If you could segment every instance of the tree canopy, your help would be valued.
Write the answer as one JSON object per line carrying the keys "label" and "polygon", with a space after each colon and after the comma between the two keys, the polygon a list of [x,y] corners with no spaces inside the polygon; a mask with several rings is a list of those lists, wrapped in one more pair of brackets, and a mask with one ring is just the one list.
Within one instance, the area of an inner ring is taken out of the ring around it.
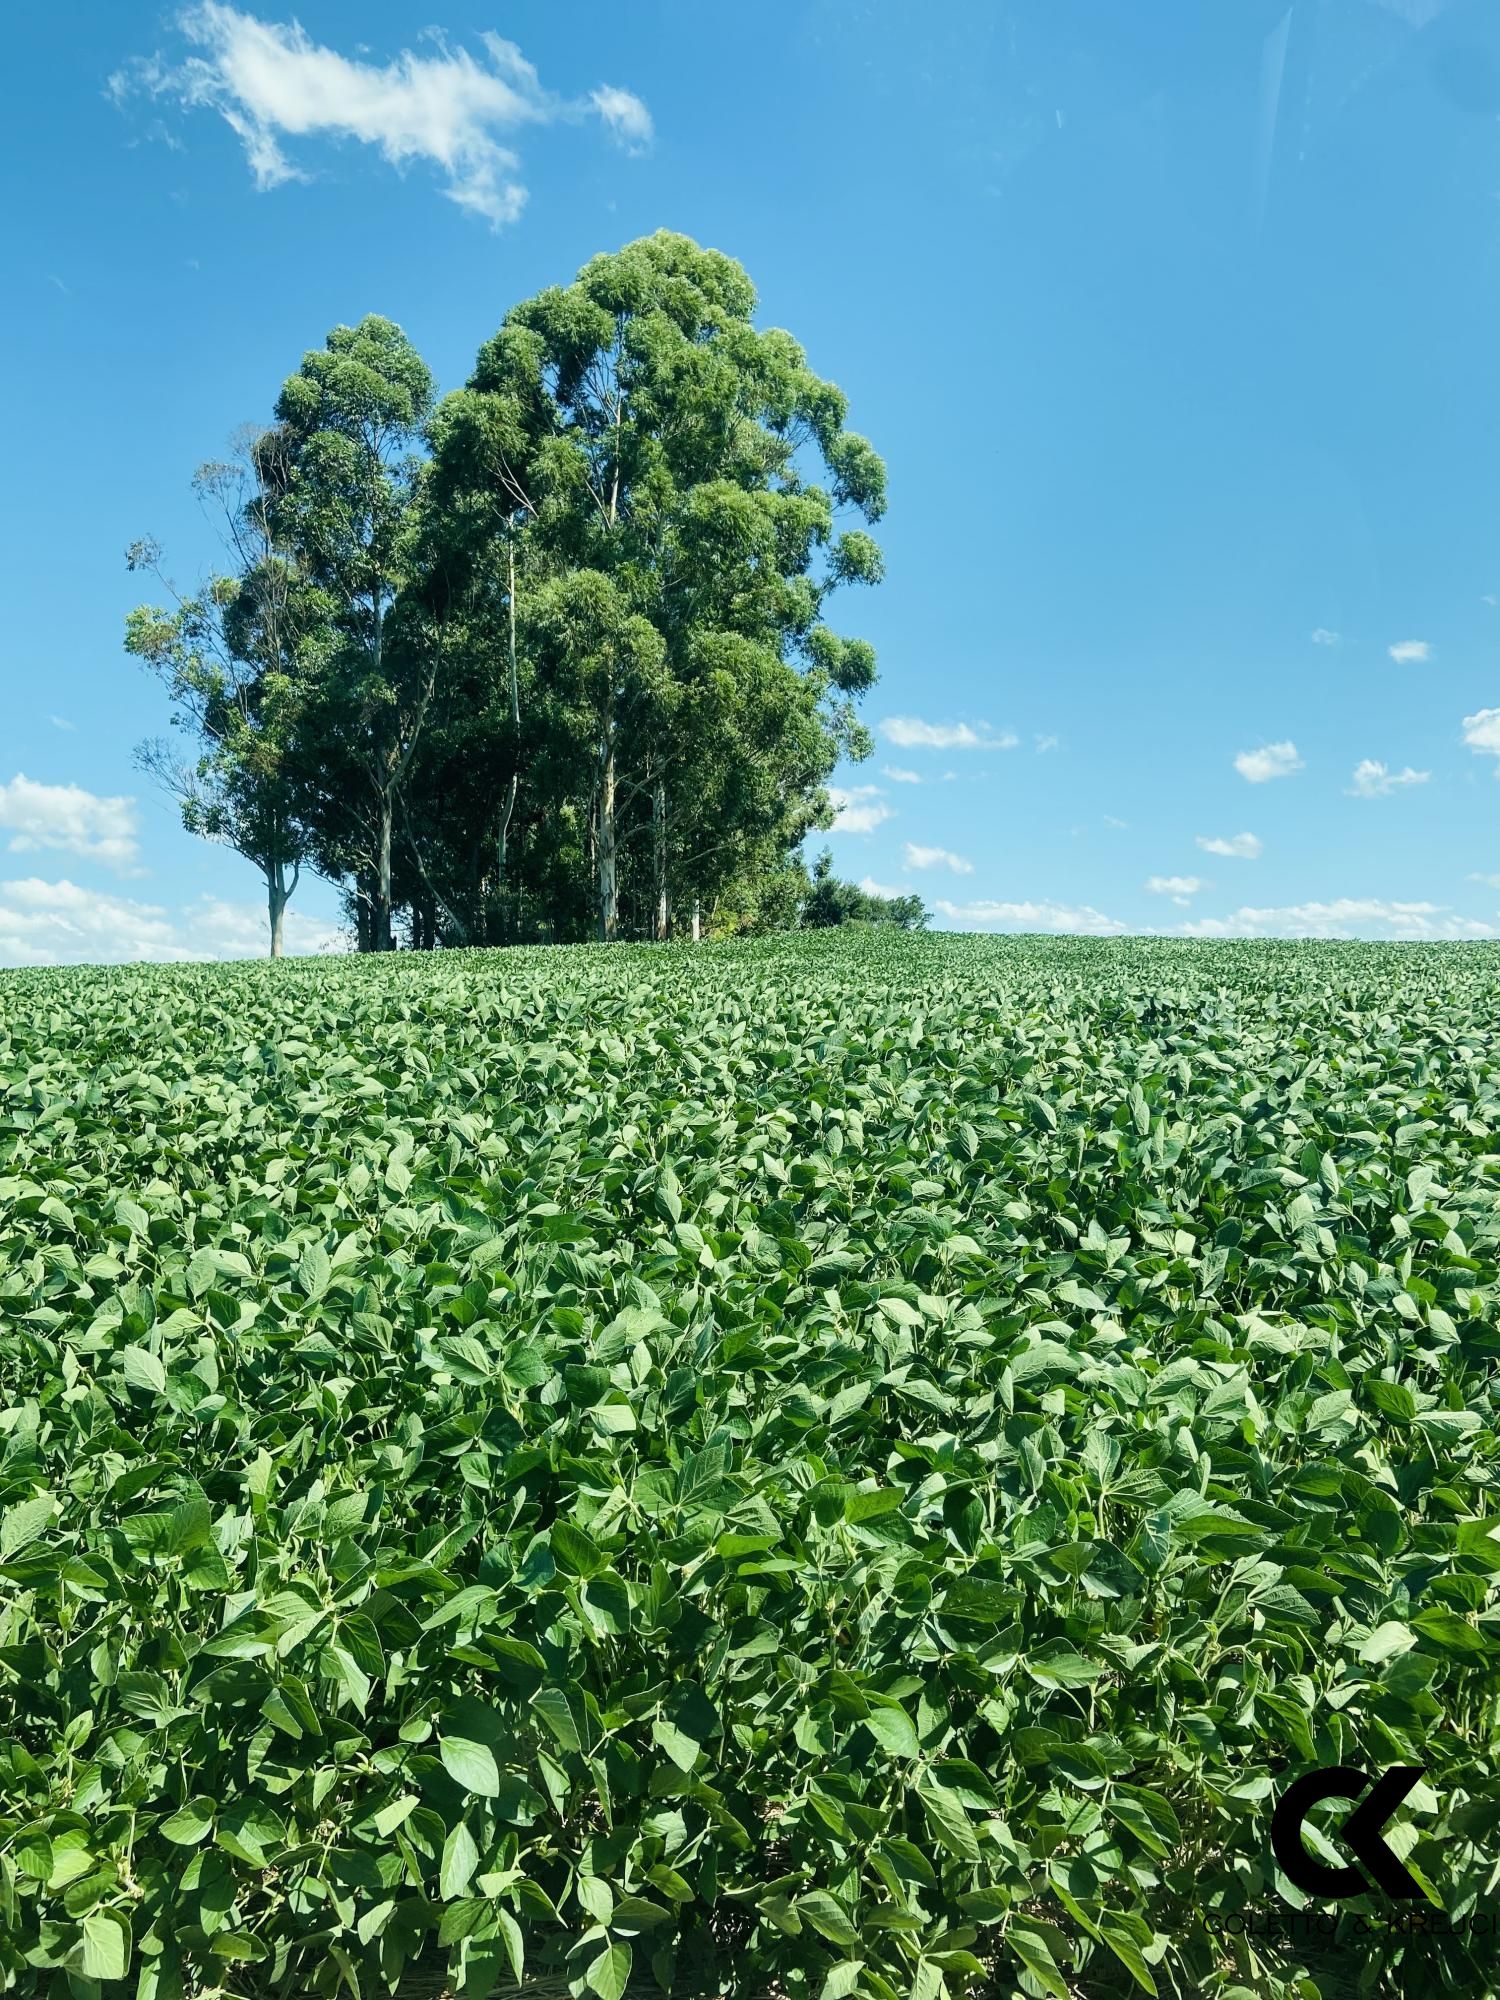
{"label": "tree canopy", "polygon": [[[270,426],[251,439],[228,516],[234,568],[190,598],[133,613],[126,644],[164,677],[180,723],[200,736],[200,761],[177,772],[187,825],[234,844],[267,875],[275,950],[291,870],[305,863],[342,887],[361,949],[539,939],[643,937],[843,920],[862,893],[805,871],[802,841],[833,818],[825,783],[840,760],[870,753],[856,705],[876,679],[873,647],[829,622],[835,593],[880,580],[885,467],[790,333],[755,326],[756,292],[737,262],[664,231],[589,262],[570,285],[548,289],[508,311],[463,387],[438,401],[427,368],[398,326],[378,316],[334,330],[283,385]],[[865,896],[862,920],[916,922],[913,913]]]}

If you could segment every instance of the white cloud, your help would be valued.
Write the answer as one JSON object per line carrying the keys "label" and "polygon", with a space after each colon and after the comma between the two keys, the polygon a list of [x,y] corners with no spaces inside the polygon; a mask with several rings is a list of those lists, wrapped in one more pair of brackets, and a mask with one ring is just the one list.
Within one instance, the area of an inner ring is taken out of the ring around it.
{"label": "white cloud", "polygon": [[1479,938],[1500,935],[1493,925],[1456,916],[1446,907],[1427,902],[1398,902],[1375,898],[1343,898],[1332,901],[1276,907],[1243,907],[1226,918],[1203,918],[1184,922],[1179,928],[1183,934],[1196,937],[1247,938],[1269,936],[1294,936],[1335,939],[1361,937],[1424,940]]}
{"label": "white cloud", "polygon": [[48,717],[50,724],[58,730],[71,733],[75,730],[75,724],[67,718],[55,714]]}
{"label": "white cloud", "polygon": [[1312,643],[1322,646],[1338,646],[1341,642],[1341,633],[1322,626],[1313,630],[1311,637]]}
{"label": "white cloud", "polygon": [[905,847],[905,860],[908,867],[918,869],[945,867],[956,873],[968,874],[973,872],[973,864],[964,857],[938,846],[929,846],[906,842]]}
{"label": "white cloud", "polygon": [[0,784],[0,828],[12,833],[7,845],[11,852],[61,851],[104,864],[122,872],[134,872],[138,853],[135,801],[127,797],[100,797],[74,784],[50,785],[36,782],[19,773],[7,784]]}
{"label": "white cloud", "polygon": [[1035,749],[1038,755],[1057,750],[1060,746],[1060,738],[1055,734],[1045,733],[1038,733],[1035,737]]}
{"label": "white cloud", "polygon": [[1348,795],[1367,798],[1384,797],[1397,790],[1427,782],[1431,776],[1430,772],[1416,770],[1409,766],[1398,772],[1389,770],[1384,762],[1367,758],[1360,761],[1353,773]]}
{"label": "white cloud", "polygon": [[884,766],[883,775],[895,782],[907,784],[921,784],[923,781],[919,773],[900,767]]}
{"label": "white cloud", "polygon": [[1472,872],[1466,879],[1482,884],[1491,888],[1500,889],[1500,872],[1494,873]]}
{"label": "white cloud", "polygon": [[1388,655],[1396,664],[1425,663],[1431,658],[1431,644],[1424,640],[1405,640],[1388,646]]}
{"label": "white cloud", "polygon": [[983,900],[960,904],[939,900],[935,907],[940,914],[959,924],[1026,932],[1073,933],[1095,935],[1116,935],[1124,932],[1126,925],[1089,906],[1069,906],[1045,899],[1038,901],[997,901]]}
{"label": "white cloud", "polygon": [[1149,893],[1169,895],[1176,904],[1186,907],[1193,896],[1207,886],[1203,880],[1194,876],[1170,876],[1152,875],[1144,886]]}
{"label": "white cloud", "polygon": [[[230,959],[265,956],[268,949],[267,916],[262,905],[205,896],[182,912],[181,924],[191,956]],[[287,909],[284,921],[284,948],[294,956],[348,950],[346,939],[338,926],[297,910],[294,905]]]}
{"label": "white cloud", "polygon": [[1263,844],[1255,834],[1247,831],[1228,837],[1216,837],[1196,836],[1196,843],[1201,850],[1211,854],[1231,858],[1256,859],[1262,854]]}
{"label": "white cloud", "polygon": [[837,814],[831,830],[835,832],[866,834],[893,816],[893,808],[886,804],[878,787],[867,785],[848,789],[828,787],[828,797]]}
{"label": "white cloud", "polygon": [[1263,746],[1255,750],[1238,753],[1234,759],[1234,767],[1248,782],[1258,783],[1289,776],[1305,767],[1292,741],[1283,741]]}
{"label": "white cloud", "polygon": [[[1486,708],[1463,718],[1463,740],[1474,751],[1500,758],[1500,708]],[[1497,763],[1495,774],[1500,779],[1500,763]]]}
{"label": "white cloud", "polygon": [[653,123],[649,111],[641,99],[631,92],[611,86],[603,86],[591,92],[589,102],[613,134],[632,151],[642,151],[651,145],[654,135]]}
{"label": "white cloud", "polygon": [[995,732],[988,723],[934,724],[915,717],[897,716],[884,719],[878,726],[880,734],[888,741],[902,748],[993,749],[1011,749],[1017,746],[1019,739],[1013,731]]}
{"label": "white cloud", "polygon": [[197,52],[175,66],[158,57],[136,61],[109,79],[116,102],[138,91],[216,112],[239,137],[259,189],[310,177],[288,156],[283,143],[319,135],[373,146],[397,170],[422,161],[442,172],[447,198],[496,226],[516,220],[527,198],[517,154],[501,138],[529,126],[596,115],[621,143],[637,151],[651,140],[651,120],[645,105],[629,92],[605,84],[577,103],[558,99],[543,89],[536,71],[514,44],[491,32],[482,36],[482,60],[431,33],[431,54],[403,50],[384,65],[313,42],[298,22],[264,21],[219,0],[204,0],[179,12],[175,25]]}
{"label": "white cloud", "polygon": [[1114,829],[1121,830],[1127,830],[1129,823],[1120,818],[1106,814],[1103,818],[1104,824]]}
{"label": "white cloud", "polygon": [[911,894],[912,890],[909,884],[904,886],[879,883],[867,875],[861,879],[858,885],[865,894],[892,900]]}
{"label": "white cloud", "polygon": [[[50,881],[31,878],[0,882],[0,962],[10,966],[134,962],[177,962],[263,956],[267,949],[266,917],[263,907],[205,897],[173,916],[163,906],[81,887],[68,880]],[[336,928],[293,910],[286,912],[286,950],[296,953],[339,949],[341,940]]]}

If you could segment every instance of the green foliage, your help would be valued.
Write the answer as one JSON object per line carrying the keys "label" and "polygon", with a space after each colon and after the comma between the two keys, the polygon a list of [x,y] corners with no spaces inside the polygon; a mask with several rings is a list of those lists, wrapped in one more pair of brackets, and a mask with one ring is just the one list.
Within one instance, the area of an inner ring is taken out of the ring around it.
{"label": "green foliage", "polygon": [[931,917],[918,895],[883,896],[833,875],[831,853],[825,849],[816,859],[799,919],[804,928],[821,929],[851,923],[889,924],[904,930],[926,929]]}
{"label": "green foliage", "polygon": [[[782,906],[771,886],[829,810],[824,785],[840,758],[870,751],[854,705],[876,679],[873,647],[833,632],[825,617],[835,591],[881,580],[881,552],[866,528],[884,513],[884,468],[868,442],[846,428],[846,401],[785,331],[754,328],[755,291],[737,263],[680,235],[658,231],[514,307],[480,351],[468,384],[435,407],[431,376],[399,327],[377,315],[334,330],[283,385],[272,424],[249,447],[255,506],[232,511],[238,569],[172,614],[144,606],[127,625],[127,648],[156,668],[210,750],[215,780],[233,767],[234,798],[201,767],[185,812],[190,829],[220,837],[242,820],[255,836],[235,843],[259,862],[268,815],[277,832],[272,909],[284,859],[303,858],[343,886],[362,951],[392,949],[404,911],[413,945],[655,936]],[[274,769],[219,745],[220,651],[253,664],[230,689],[276,749]],[[260,605],[271,580],[285,602],[274,637],[296,622],[297,673],[274,659]]]}
{"label": "green foliage", "polygon": [[[1487,1892],[1500,1807],[1495,1377],[1500,1075],[1493,1030],[1496,955],[1485,947],[1238,946],[906,937],[888,928],[740,945],[7,975],[0,1008],[0,1982],[20,1994],[326,1993],[383,1991],[415,1957],[449,1966],[470,1993],[550,1967],[600,1997],[653,1975],[685,1992],[716,1949],[748,1992],[937,2000],[994,1971],[994,1991],[1312,1996],[1296,1946],[1233,1937],[1231,1919],[1278,1902],[1267,1834],[1275,1791],[1312,1765],[1426,1764],[1393,1837],[1455,1918]],[[1412,1990],[1491,1991],[1488,1967],[1451,1948],[1362,1937],[1341,1962]]]}

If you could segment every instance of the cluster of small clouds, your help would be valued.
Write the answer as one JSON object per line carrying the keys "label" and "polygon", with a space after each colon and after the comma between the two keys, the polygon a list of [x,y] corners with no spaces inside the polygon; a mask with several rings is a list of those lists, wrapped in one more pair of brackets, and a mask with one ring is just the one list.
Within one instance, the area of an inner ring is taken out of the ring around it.
{"label": "cluster of small clouds", "polygon": [[1223,857],[1253,860],[1259,857],[1263,850],[1263,843],[1254,833],[1246,831],[1230,836],[1196,836],[1196,845],[1205,852]]}
{"label": "cluster of small clouds", "polygon": [[1303,937],[1329,939],[1384,938],[1404,940],[1446,940],[1500,936],[1497,926],[1455,915],[1447,906],[1424,902],[1403,902],[1372,898],[1343,898],[1330,901],[1271,907],[1244,907],[1225,917],[1205,917],[1184,922],[1179,928],[1183,935],[1204,938]]}
{"label": "cluster of small clouds", "polygon": [[[222,960],[264,956],[268,946],[265,907],[207,896],[173,913],[162,905],[88,888],[66,878],[51,881],[33,877],[0,882],[0,964],[11,966]],[[326,952],[344,948],[339,930],[291,908],[285,919],[285,946],[290,953]]]}
{"label": "cluster of small clouds", "polygon": [[1237,753],[1233,760],[1236,771],[1250,783],[1262,783],[1291,776],[1304,769],[1304,761],[1291,740],[1284,740]]}
{"label": "cluster of small clouds", "polygon": [[1351,796],[1373,798],[1386,796],[1398,790],[1428,782],[1431,774],[1427,771],[1419,771],[1409,766],[1398,772],[1390,770],[1383,761],[1367,758],[1356,765],[1348,791]]}
{"label": "cluster of small clouds", "polygon": [[61,852],[100,863],[122,874],[138,873],[138,825],[134,799],[124,796],[100,797],[74,784],[49,784],[33,781],[20,772],[7,783],[0,784],[0,830],[10,835],[6,845],[11,853]]}
{"label": "cluster of small clouds", "polygon": [[345,54],[313,41],[296,21],[264,20],[218,0],[204,0],[177,13],[174,26],[194,53],[172,62],[160,55],[135,60],[110,78],[110,92],[120,104],[137,95],[217,114],[240,139],[258,189],[266,190],[311,176],[288,155],[287,142],[320,136],[372,146],[396,170],[422,161],[442,173],[447,198],[496,227],[517,220],[528,197],[511,137],[525,128],[597,119],[626,150],[642,151],[654,137],[650,112],[638,96],[614,84],[602,84],[580,99],[561,98],[543,88],[535,68],[514,44],[491,32],[481,36],[483,60],[429,32],[430,54],[403,50],[385,64]]}
{"label": "cluster of small clouds", "polygon": [[[1429,662],[1433,653],[1431,642],[1420,639],[1405,639],[1390,644],[1387,648],[1388,657],[1397,664],[1416,664]],[[1325,647],[1337,647],[1343,643],[1343,635],[1337,630],[1321,626],[1314,629],[1310,635],[1312,644]],[[1495,602],[1487,597],[1486,602]]]}
{"label": "cluster of small clouds", "polygon": [[828,787],[828,796],[836,814],[831,831],[849,834],[868,834],[894,816],[893,809],[885,802],[879,786],[863,785],[850,788]]}
{"label": "cluster of small clouds", "polygon": [[905,845],[904,852],[907,868],[922,870],[942,867],[956,873],[968,874],[973,872],[973,863],[966,858],[940,846],[921,845],[908,841]]}
{"label": "cluster of small clouds", "polygon": [[1170,876],[1152,875],[1145,884],[1148,893],[1170,896],[1173,902],[1183,907],[1188,907],[1192,897],[1208,885],[1202,879],[1195,876]]}
{"label": "cluster of small clouds", "polygon": [[996,730],[987,722],[934,723],[913,716],[892,716],[881,721],[877,728],[882,738],[900,748],[920,748],[958,750],[1009,750],[1017,747],[1020,739],[1013,730]]}
{"label": "cluster of small clouds", "polygon": [[1018,932],[1041,932],[1104,936],[1124,934],[1126,925],[1088,905],[1068,905],[1048,899],[1020,901],[979,900],[961,904],[939,899],[934,908],[952,923],[967,927]]}
{"label": "cluster of small clouds", "polygon": [[[1472,751],[1500,758],[1500,707],[1482,709],[1463,718],[1463,741]],[[1500,762],[1496,763],[1495,777],[1500,778]]]}

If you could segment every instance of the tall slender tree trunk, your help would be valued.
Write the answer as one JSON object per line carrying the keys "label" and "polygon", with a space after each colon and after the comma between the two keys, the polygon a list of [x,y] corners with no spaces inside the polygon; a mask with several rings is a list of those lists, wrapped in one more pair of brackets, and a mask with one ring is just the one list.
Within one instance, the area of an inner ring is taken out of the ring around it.
{"label": "tall slender tree trunk", "polygon": [[654,869],[656,900],[654,936],[658,942],[666,942],[669,925],[669,895],[667,865],[667,806],[665,781],[658,776],[653,790],[652,803]]}
{"label": "tall slender tree trunk", "polygon": [[379,813],[376,880],[372,924],[372,949],[378,953],[393,950],[391,897],[392,893],[392,847],[393,801],[390,788],[386,787],[379,793]]}
{"label": "tall slender tree trunk", "polygon": [[270,941],[269,954],[273,960],[284,956],[284,919],[289,893],[285,886],[284,863],[279,858],[266,868]]}
{"label": "tall slender tree trunk", "polygon": [[693,900],[691,926],[691,934],[693,942],[699,942],[701,938],[701,907],[699,899],[695,896]]}
{"label": "tall slender tree trunk", "polygon": [[[518,760],[520,721],[516,629],[516,582],[514,532],[508,540],[507,647],[510,702],[513,737],[513,758]],[[497,857],[498,873],[497,894],[503,902],[507,885],[508,835],[517,800],[519,774],[518,763],[514,763],[499,832]]]}
{"label": "tall slender tree trunk", "polygon": [[598,857],[597,862],[600,935],[602,941],[609,942],[615,938],[618,922],[617,858],[616,829],[616,749],[612,708],[606,715],[600,790]]}

